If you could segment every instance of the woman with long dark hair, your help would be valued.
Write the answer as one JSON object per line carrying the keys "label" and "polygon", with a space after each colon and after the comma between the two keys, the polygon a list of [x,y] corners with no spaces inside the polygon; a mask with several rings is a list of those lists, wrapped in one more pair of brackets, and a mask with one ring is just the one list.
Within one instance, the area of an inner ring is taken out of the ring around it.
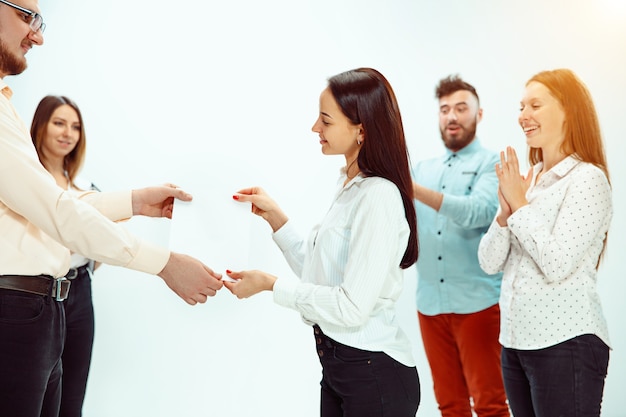
{"label": "woman with long dark hair", "polygon": [[373,417],[414,417],[420,401],[420,387],[410,342],[397,322],[395,306],[403,286],[403,270],[414,264],[418,256],[417,230],[409,160],[400,112],[393,90],[383,75],[371,68],[360,68],[332,76],[320,96],[320,111],[312,130],[318,135],[324,155],[343,155],[347,163],[341,172],[341,185],[329,210],[306,241],[301,238],[280,208],[260,187],[241,190],[233,196],[236,201],[252,203],[252,211],[266,220],[273,230],[273,237],[300,282],[285,280],[261,271],[226,272],[235,282],[223,283],[236,297],[245,298],[265,290],[273,291],[274,302],[299,312],[305,323],[313,327],[317,352],[323,369],[321,385],[321,413],[323,417],[344,416]]}

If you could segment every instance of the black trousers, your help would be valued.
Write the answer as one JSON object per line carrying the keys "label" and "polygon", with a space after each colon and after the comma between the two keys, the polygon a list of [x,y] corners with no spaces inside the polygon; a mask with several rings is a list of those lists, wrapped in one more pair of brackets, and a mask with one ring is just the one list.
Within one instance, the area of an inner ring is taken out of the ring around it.
{"label": "black trousers", "polygon": [[502,366],[504,382],[511,409],[515,417],[571,417],[575,416],[594,417],[600,416],[604,385],[609,361],[609,348],[597,335],[585,334],[544,349],[532,350],[521,350],[502,348]]}
{"label": "black trousers", "polygon": [[318,326],[314,326],[314,333],[319,359],[323,369],[321,385],[321,417],[415,417],[419,405],[421,395],[418,374],[415,367],[407,367],[382,352],[373,352],[350,347],[337,342],[325,335]]}
{"label": "black trousers", "polygon": [[2,416],[23,417],[57,417],[60,405],[62,368],[61,359],[65,337],[65,319],[63,303],[56,301],[49,296],[36,295],[12,290],[0,289],[0,410]]}
{"label": "black trousers", "polygon": [[59,417],[82,417],[82,408],[85,396],[88,376],[90,367],[94,337],[94,311],[92,301],[91,277],[86,267],[80,267],[76,278],[71,281],[71,295],[63,302],[65,310],[66,324],[66,335],[62,358],[63,373],[62,380],[62,393]]}

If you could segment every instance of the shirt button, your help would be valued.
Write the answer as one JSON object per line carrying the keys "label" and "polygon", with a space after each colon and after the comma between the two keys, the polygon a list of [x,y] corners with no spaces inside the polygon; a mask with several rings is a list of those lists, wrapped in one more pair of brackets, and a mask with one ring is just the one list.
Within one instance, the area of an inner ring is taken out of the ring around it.
{"label": "shirt button", "polygon": [[442,260],[442,257],[440,256],[438,256],[438,260]]}
{"label": "shirt button", "polygon": [[442,279],[441,277],[440,282],[443,283],[444,281],[443,277]]}
{"label": "shirt button", "polygon": [[317,338],[317,343],[319,346],[322,342],[321,338]]}
{"label": "shirt button", "polygon": [[319,357],[323,357],[324,353],[322,350],[318,350],[318,353]]}
{"label": "shirt button", "polygon": [[441,231],[438,231],[437,234],[440,235],[441,235]]}

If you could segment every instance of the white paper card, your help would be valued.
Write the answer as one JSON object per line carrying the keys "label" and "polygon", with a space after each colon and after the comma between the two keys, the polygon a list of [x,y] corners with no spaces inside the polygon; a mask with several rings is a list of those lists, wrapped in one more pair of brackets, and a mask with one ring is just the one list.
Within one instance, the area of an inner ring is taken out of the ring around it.
{"label": "white paper card", "polygon": [[254,216],[251,212],[250,203],[242,203],[232,200],[232,196],[243,184],[232,184],[228,181],[210,181],[196,180],[191,188],[184,188],[193,195],[193,200],[189,202],[175,201],[171,226],[170,245],[170,250],[193,256],[215,271],[224,274],[226,269],[235,270],[245,269],[248,265],[250,245],[250,222]]}

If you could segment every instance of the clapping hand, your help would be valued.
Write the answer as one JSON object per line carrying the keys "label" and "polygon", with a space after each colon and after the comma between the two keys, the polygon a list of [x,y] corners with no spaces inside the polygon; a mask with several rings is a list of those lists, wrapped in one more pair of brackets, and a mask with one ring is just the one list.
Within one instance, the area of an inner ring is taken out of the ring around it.
{"label": "clapping hand", "polygon": [[499,181],[498,196],[500,204],[500,212],[497,218],[498,223],[502,226],[506,225],[506,220],[515,211],[529,202],[526,199],[526,193],[530,185],[532,178],[532,167],[529,171],[526,176],[520,175],[519,164],[515,150],[510,146],[504,151],[500,151],[500,163],[496,165],[495,170]]}

